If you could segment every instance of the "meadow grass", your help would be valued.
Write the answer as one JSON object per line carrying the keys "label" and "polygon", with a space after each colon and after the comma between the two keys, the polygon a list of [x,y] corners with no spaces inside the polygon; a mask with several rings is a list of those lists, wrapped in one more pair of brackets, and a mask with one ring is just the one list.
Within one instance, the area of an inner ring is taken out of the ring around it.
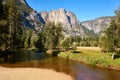
{"label": "meadow grass", "polygon": [[101,48],[95,47],[78,47],[76,51],[78,53],[74,53],[70,51],[66,52],[60,52],[60,54],[58,54],[58,57],[62,57],[68,59],[77,61],[88,64],[93,65],[100,65],[98,66],[109,68],[120,69],[120,57],[118,57],[113,60],[112,59],[112,53],[102,53],[100,49]]}

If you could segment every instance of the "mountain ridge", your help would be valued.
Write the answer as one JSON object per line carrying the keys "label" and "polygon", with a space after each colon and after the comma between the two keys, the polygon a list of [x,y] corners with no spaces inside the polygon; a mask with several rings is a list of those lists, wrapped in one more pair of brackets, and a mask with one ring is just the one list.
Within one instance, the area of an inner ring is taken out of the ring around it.
{"label": "mountain ridge", "polygon": [[100,17],[93,20],[89,20],[81,22],[81,24],[90,30],[93,30],[96,34],[100,34],[101,35],[103,31],[104,30],[109,27],[110,23],[113,18],[113,16],[103,16],[105,17]]}
{"label": "mountain ridge", "polygon": [[[36,33],[39,32],[40,29],[43,28],[43,25],[50,21],[55,23],[55,24],[60,22],[62,24],[64,31],[65,35],[68,36],[72,35],[73,36],[77,35],[78,36],[90,36],[91,33],[93,37],[94,35],[95,37],[95,35],[100,33],[102,29],[101,30],[101,25],[97,27],[98,26],[94,27],[96,26],[88,26],[90,25],[94,25],[95,21],[96,22],[95,20],[91,20],[82,22],[80,22],[74,13],[63,8],[61,8],[49,11],[50,12],[45,11],[39,12],[39,13],[31,8],[27,3],[26,0],[14,0],[16,1],[16,5],[18,9],[22,16],[23,22],[24,27],[28,27],[33,29]],[[110,24],[110,20],[111,22],[110,18],[107,22],[107,24],[105,22],[105,24],[108,28],[108,24]],[[96,23],[101,24],[98,19],[100,18],[96,19],[97,20],[99,21]],[[104,23],[104,21],[106,22],[106,20],[103,20]],[[103,27],[106,28],[107,27],[106,26]]]}

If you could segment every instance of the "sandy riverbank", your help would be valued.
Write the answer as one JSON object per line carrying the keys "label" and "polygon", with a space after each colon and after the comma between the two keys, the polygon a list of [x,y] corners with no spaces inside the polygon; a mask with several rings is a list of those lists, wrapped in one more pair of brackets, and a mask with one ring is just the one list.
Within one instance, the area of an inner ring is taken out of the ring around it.
{"label": "sandy riverbank", "polygon": [[73,80],[72,77],[63,73],[53,71],[53,70],[42,69],[36,68],[6,68],[0,67],[0,80]]}

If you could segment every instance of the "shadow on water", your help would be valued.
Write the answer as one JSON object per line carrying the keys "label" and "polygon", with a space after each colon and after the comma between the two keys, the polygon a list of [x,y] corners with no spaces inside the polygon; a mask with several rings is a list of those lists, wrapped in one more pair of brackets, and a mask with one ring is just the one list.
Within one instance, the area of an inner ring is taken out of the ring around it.
{"label": "shadow on water", "polygon": [[19,50],[15,50],[14,52],[7,51],[3,53],[2,54],[0,58],[0,62],[3,63],[10,63],[23,62],[33,60],[38,60],[42,59],[49,58],[49,54],[48,56],[47,54],[43,52],[39,52],[31,51],[23,49],[17,49]]}
{"label": "shadow on water", "polygon": [[[15,61],[15,63],[9,63],[1,64],[1,66],[11,68],[41,68],[52,69],[58,72],[62,72],[70,75],[76,80],[120,80],[120,73],[119,71],[115,71],[111,70],[103,69],[93,66],[83,64],[76,62],[61,58],[55,57],[48,57],[44,56],[46,55],[45,53],[41,53],[37,52],[36,53],[27,51],[27,54],[23,53],[22,54],[19,50],[19,53],[17,53],[11,56],[13,57],[10,58],[14,59],[13,62]],[[18,56],[17,54],[18,54],[20,55]],[[23,62],[18,62],[21,61]]]}

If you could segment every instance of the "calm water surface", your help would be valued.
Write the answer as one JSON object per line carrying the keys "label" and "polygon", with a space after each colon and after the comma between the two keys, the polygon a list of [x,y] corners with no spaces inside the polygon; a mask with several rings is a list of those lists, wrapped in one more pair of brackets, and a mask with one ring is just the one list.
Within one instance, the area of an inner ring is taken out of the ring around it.
{"label": "calm water surface", "polygon": [[109,70],[103,69],[93,66],[87,65],[72,61],[67,60],[62,58],[52,57],[53,58],[49,58],[40,60],[36,60],[21,62],[16,63],[12,64],[1,64],[2,66],[12,68],[22,68],[20,67],[25,68],[41,68],[52,69],[56,71],[65,73],[70,75],[76,79],[74,80],[120,80],[120,71]]}

